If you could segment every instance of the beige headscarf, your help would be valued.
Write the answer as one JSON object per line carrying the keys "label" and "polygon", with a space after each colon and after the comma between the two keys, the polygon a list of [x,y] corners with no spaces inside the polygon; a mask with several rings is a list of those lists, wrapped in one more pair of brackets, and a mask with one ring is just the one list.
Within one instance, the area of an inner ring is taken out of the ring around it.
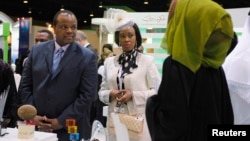
{"label": "beige headscarf", "polygon": [[217,68],[221,66],[225,59],[228,50],[230,46],[233,35],[233,27],[230,15],[218,4],[210,0],[173,0],[170,7],[168,24],[167,26],[167,30],[162,42],[161,47],[167,49],[172,58],[190,69],[191,71],[196,72],[201,65],[208,67]]}

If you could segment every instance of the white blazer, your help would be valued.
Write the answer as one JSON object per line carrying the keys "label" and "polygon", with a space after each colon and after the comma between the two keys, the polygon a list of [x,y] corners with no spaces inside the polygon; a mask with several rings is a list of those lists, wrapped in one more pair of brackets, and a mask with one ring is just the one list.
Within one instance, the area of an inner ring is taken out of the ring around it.
{"label": "white blazer", "polygon": [[[156,66],[154,62],[154,58],[151,56],[140,53],[138,53],[136,60],[137,68],[133,70],[132,74],[127,75],[124,79],[125,90],[126,89],[128,89],[132,91],[132,96],[133,102],[128,102],[129,108],[129,114],[133,114],[137,111],[137,112],[144,113],[145,109],[145,106],[147,98],[157,93],[161,78]],[[119,56],[114,56],[106,59],[104,63],[104,76],[102,80],[101,87],[98,93],[99,95],[100,100],[105,103],[108,104],[110,103],[109,99],[109,95],[111,90],[118,89],[117,80],[118,71],[121,66],[118,62],[118,60]],[[109,105],[109,108],[114,108],[115,105]],[[116,104],[116,100],[114,103],[112,100],[112,103]],[[131,105],[129,105],[133,103],[135,104]]]}
{"label": "white blazer", "polygon": [[[151,141],[145,117],[145,108],[147,100],[150,96],[157,94],[157,92],[161,79],[160,75],[154,62],[154,57],[140,53],[138,53],[136,60],[138,67],[133,70],[131,74],[125,76],[124,81],[125,89],[129,89],[132,93],[132,99],[127,104],[127,108],[125,109],[125,113],[132,115],[142,116],[144,119],[143,131],[142,135],[140,139],[136,139],[136,141]],[[102,79],[101,87],[98,93],[100,100],[108,105],[108,119],[109,119],[110,115],[116,105],[116,101],[114,98],[110,103],[109,99],[110,91],[118,89],[117,81],[118,71],[121,66],[118,62],[119,56],[114,56],[106,59],[104,63],[104,75]],[[107,125],[109,125],[109,121],[107,119]],[[112,138],[110,135],[110,141]],[[134,140],[130,138],[130,141]]]}

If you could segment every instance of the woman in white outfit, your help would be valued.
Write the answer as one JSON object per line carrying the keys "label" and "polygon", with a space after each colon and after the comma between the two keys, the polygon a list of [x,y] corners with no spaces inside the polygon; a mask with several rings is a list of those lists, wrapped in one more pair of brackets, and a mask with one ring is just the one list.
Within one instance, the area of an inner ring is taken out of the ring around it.
{"label": "woman in white outfit", "polygon": [[133,21],[121,19],[118,21],[120,22],[119,26],[116,26],[115,38],[115,42],[122,48],[122,54],[107,58],[104,63],[104,75],[102,80],[101,87],[98,94],[101,101],[109,105],[109,114],[107,122],[107,126],[109,133],[109,141],[115,141],[116,139],[114,129],[110,126],[111,112],[116,112],[134,116],[138,116],[144,119],[143,128],[141,133],[134,132],[130,130],[128,130],[130,141],[151,141],[150,136],[147,125],[145,115],[145,107],[147,98],[157,93],[158,84],[160,83],[160,75],[154,62],[154,57],[138,52],[137,49],[142,43],[142,38],[138,26]]}

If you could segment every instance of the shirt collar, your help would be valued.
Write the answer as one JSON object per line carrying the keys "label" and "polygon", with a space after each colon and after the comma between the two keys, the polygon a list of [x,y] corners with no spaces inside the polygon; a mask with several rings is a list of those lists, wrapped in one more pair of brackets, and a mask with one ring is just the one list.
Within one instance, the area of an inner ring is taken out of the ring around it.
{"label": "shirt collar", "polygon": [[55,46],[54,55],[60,47],[62,47],[65,52],[68,48],[70,44],[67,44],[63,46],[61,46],[55,41]]}
{"label": "shirt collar", "polygon": [[83,46],[86,47],[91,43],[87,43]]}

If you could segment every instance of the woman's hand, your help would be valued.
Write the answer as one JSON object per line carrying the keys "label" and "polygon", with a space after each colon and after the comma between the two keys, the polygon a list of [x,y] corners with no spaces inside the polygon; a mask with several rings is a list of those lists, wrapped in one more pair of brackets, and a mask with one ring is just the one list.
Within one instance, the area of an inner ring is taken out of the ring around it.
{"label": "woman's hand", "polygon": [[122,93],[118,90],[113,90],[110,92],[110,96],[114,99],[120,96],[121,94]]}
{"label": "woman's hand", "polygon": [[116,100],[122,102],[127,102],[132,99],[132,92],[129,90],[123,90],[119,91],[119,96],[116,97]]}

